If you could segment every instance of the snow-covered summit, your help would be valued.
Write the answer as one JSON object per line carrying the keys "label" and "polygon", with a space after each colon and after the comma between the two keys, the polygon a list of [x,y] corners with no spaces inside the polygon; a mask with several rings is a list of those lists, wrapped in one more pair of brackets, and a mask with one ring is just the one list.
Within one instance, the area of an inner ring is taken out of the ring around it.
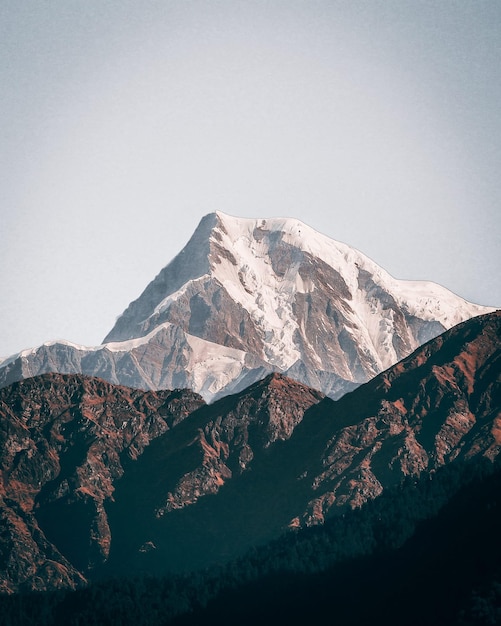
{"label": "snow-covered summit", "polygon": [[282,371],[334,395],[341,382],[360,383],[401,359],[423,342],[468,318],[492,310],[465,301],[439,285],[429,282],[397,280],[358,250],[321,234],[297,219],[287,218],[256,219],[233,217],[221,212],[205,215],[184,249],[169,263],[119,319],[104,341],[124,341],[143,336],[166,322],[179,326],[184,332],[217,345],[233,348],[252,355],[272,370]]}
{"label": "snow-covered summit", "polygon": [[[397,280],[366,256],[352,247],[323,235],[297,219],[289,218],[252,219],[230,216],[218,211],[204,216],[189,242],[170,264],[165,267],[140,297],[129,306],[105,340],[123,340],[144,334],[150,326],[149,319],[155,323],[161,313],[195,281],[210,277],[218,281],[247,309],[254,312],[260,309],[272,319],[277,309],[276,299],[283,300],[283,293],[290,297],[297,292],[307,293],[314,290],[314,284],[297,271],[306,258],[318,259],[340,274],[351,296],[349,300],[355,313],[365,318],[367,302],[365,297],[357,302],[361,274],[368,273],[375,285],[393,296],[398,305],[406,307],[408,313],[430,321],[439,321],[446,329],[472,316],[492,309],[469,303],[438,284],[431,282]],[[287,251],[289,259],[277,259],[279,253],[283,257]],[[272,258],[281,268],[274,267]]]}
{"label": "snow-covered summit", "polygon": [[217,219],[213,232],[222,234],[222,246],[242,252],[242,256],[252,267],[252,262],[266,256],[266,234],[323,261],[341,274],[352,294],[359,288],[360,271],[365,271],[371,274],[375,282],[388,292],[394,292],[400,303],[407,302],[413,314],[422,315],[431,320],[440,318],[447,326],[454,325],[471,316],[472,311],[477,314],[493,309],[469,303],[438,284],[428,281],[409,281],[396,279],[364,254],[348,245],[325,236],[299,220],[291,218],[251,219],[232,217],[220,212],[212,213]]}

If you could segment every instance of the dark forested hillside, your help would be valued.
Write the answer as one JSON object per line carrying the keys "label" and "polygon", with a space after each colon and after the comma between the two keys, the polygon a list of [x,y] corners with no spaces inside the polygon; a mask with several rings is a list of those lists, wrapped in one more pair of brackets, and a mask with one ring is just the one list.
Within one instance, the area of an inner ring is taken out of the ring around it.
{"label": "dark forested hillside", "polygon": [[360,509],[328,521],[322,526],[285,534],[281,539],[251,551],[246,556],[223,567],[196,573],[190,576],[117,578],[96,583],[82,590],[2,597],[0,606],[4,624],[12,626],[34,624],[38,626],[106,624],[115,625],[164,625],[192,626],[200,624],[307,624],[322,619],[323,623],[360,625],[369,623],[450,625],[497,624],[501,615],[501,543],[498,538],[501,519],[501,465],[486,460],[453,463],[414,483],[390,490]]}

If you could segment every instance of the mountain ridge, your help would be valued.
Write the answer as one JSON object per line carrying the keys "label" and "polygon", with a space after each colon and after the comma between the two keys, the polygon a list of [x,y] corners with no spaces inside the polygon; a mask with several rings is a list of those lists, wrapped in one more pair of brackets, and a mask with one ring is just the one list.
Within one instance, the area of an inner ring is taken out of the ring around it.
{"label": "mountain ridge", "polygon": [[191,390],[147,392],[114,386],[103,380],[75,375],[48,374],[20,382],[0,390],[0,515],[7,531],[0,538],[0,576],[3,591],[76,587],[95,577],[128,572],[189,571],[233,558],[289,529],[321,524],[349,509],[358,508],[404,480],[434,471],[445,465],[482,457],[494,462],[501,451],[500,345],[501,311],[469,319],[421,347],[403,361],[336,401],[276,372],[235,394],[226,396],[209,406]]}

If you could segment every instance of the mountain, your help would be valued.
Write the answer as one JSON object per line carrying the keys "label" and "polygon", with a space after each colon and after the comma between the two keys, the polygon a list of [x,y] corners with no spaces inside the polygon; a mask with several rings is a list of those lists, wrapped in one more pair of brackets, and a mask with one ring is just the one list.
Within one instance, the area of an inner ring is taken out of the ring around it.
{"label": "mountain", "polygon": [[[337,401],[313,395],[310,389],[277,373],[233,396],[227,397],[201,409],[175,429],[153,443],[118,484],[109,519],[116,541],[110,552],[110,565],[116,570],[186,571],[236,556],[279,535],[284,530],[320,524],[345,510],[360,507],[407,477],[419,477],[452,462],[483,457],[494,461],[501,451],[501,348],[501,312],[471,319],[431,341],[398,364]],[[159,466],[164,468],[166,480],[151,483],[152,471]],[[135,552],[133,547],[148,543],[156,548],[146,555]],[[139,494],[145,506],[137,516],[134,494]]]}
{"label": "mountain", "polygon": [[460,322],[493,309],[466,302],[443,287],[429,282],[396,280],[359,251],[320,234],[296,219],[242,219],[215,212],[204,217],[185,248],[172,260],[121,315],[101,346],[89,348],[66,342],[51,342],[11,357],[0,363],[0,387],[45,372],[76,373],[100,377],[112,383],[144,389],[191,388],[209,401],[243,389],[272,372],[280,372],[335,399],[401,360],[422,344]]}
{"label": "mountain", "polygon": [[276,372],[240,392],[207,405],[192,391],[140,392],[82,376],[44,375],[0,389],[1,485],[0,504],[4,530],[0,536],[0,580],[5,591],[79,586],[96,577],[147,572],[187,572],[232,558],[291,529],[321,524],[341,513],[361,507],[404,480],[432,474],[444,465],[481,458],[497,460],[501,448],[500,311],[468,320],[425,344],[404,360],[336,401]]}

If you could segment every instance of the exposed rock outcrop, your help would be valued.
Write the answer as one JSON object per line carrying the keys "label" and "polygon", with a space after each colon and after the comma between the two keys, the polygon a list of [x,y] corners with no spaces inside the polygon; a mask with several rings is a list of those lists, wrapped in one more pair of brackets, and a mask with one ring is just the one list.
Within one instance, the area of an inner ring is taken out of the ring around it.
{"label": "exposed rock outcrop", "polygon": [[[311,524],[320,522],[337,507],[347,504],[353,508],[376,496],[386,487],[400,482],[404,476],[419,476],[423,471],[432,472],[439,467],[456,459],[469,459],[480,454],[494,461],[501,449],[500,425],[501,421],[501,311],[460,324],[432,341],[358,390],[335,403],[325,402],[319,406],[315,424],[294,434],[307,440],[314,429],[317,437],[320,430],[324,433],[326,445],[319,455],[309,455],[317,460],[307,471],[315,494],[302,517],[293,522]],[[323,413],[332,414],[331,423],[337,423],[339,427],[333,431]]]}

